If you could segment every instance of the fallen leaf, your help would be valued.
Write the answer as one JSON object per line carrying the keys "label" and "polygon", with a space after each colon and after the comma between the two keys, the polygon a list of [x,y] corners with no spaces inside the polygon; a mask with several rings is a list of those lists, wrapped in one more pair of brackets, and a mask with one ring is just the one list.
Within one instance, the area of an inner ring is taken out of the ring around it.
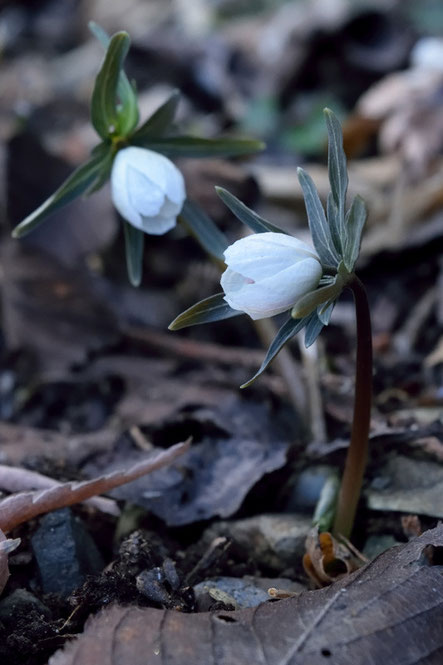
{"label": "fallen leaf", "polygon": [[[62,483],[54,479],[44,475],[27,469],[8,466],[4,465],[0,465],[0,488],[11,493],[55,487],[62,485]],[[93,497],[86,500],[85,503],[100,511],[111,515],[118,516],[120,511],[115,501],[111,499],[103,497]]]}
{"label": "fallen leaf", "polygon": [[19,493],[10,496],[0,502],[0,529],[6,532],[38,515],[83,501],[92,496],[109,491],[114,488],[134,480],[139,477],[169,464],[178,456],[187,451],[190,445],[189,441],[184,443],[179,443],[126,469],[121,470],[86,481],[78,482],[70,482],[37,491]]}
{"label": "fallen leaf", "polygon": [[[288,431],[279,422],[275,414],[261,404],[233,397],[212,408],[201,407],[189,405],[159,425],[145,428],[145,434],[155,447],[163,442],[193,436],[193,445],[186,456],[180,459],[180,463],[163,470],[151,478],[145,477],[112,493],[113,497],[126,500],[148,509],[171,526],[178,526],[212,518],[215,514],[226,518],[238,510],[248,492],[264,475],[284,466],[288,449],[291,443]],[[138,448],[123,447],[124,442],[105,455],[95,458],[92,463],[83,468],[83,472],[90,476],[96,476],[99,469],[108,472],[121,465],[122,454],[127,460],[137,461],[143,454]]]}
{"label": "fallen leaf", "polygon": [[443,544],[443,524],[403,546],[390,549],[356,572],[327,588],[303,593],[296,597],[272,603],[264,603],[256,608],[231,612],[188,614],[171,611],[114,606],[106,609],[88,621],[84,634],[49,659],[49,665],[172,665],[243,665],[248,662],[257,665],[349,665],[361,664],[418,665],[440,665],[443,658],[443,578],[441,571]]}
{"label": "fallen leaf", "polygon": [[318,588],[330,584],[334,581],[360,568],[362,564],[362,559],[357,557],[355,552],[351,551],[347,545],[339,542],[328,532],[318,533],[318,528],[312,528],[306,539],[306,552],[303,558],[303,566],[306,573]]}

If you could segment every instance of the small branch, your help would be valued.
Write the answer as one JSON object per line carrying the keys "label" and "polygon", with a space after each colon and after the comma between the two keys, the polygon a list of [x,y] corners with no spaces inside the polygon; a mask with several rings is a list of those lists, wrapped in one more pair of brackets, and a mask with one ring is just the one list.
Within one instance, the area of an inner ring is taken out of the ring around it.
{"label": "small branch", "polygon": [[369,307],[366,292],[361,281],[354,275],[353,279],[348,283],[348,287],[352,290],[356,309],[357,340],[354,410],[350,444],[348,449],[338,502],[334,526],[334,534],[341,534],[348,539],[351,533],[362,486],[367,459],[372,393],[372,337]]}

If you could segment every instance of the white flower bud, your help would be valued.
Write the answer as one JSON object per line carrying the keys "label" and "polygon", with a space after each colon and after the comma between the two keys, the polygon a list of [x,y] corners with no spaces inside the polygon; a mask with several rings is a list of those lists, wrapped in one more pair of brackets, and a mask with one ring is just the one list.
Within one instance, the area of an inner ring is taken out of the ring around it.
{"label": "white flower bud", "polygon": [[153,235],[162,235],[171,229],[176,225],[176,217],[180,212],[186,197],[184,181],[182,174],[171,161],[164,156],[153,151],[138,147],[130,146],[119,151],[114,160],[111,177],[112,199],[115,206],[124,219],[137,228]]}
{"label": "white flower bud", "polygon": [[307,244],[295,238],[281,233],[267,232],[248,236],[237,241],[226,249],[224,254],[227,267],[221,278],[221,285],[225,294],[225,300],[233,309],[245,312],[254,320],[273,316],[291,309],[300,298],[317,287],[322,275],[322,268],[317,252]]}

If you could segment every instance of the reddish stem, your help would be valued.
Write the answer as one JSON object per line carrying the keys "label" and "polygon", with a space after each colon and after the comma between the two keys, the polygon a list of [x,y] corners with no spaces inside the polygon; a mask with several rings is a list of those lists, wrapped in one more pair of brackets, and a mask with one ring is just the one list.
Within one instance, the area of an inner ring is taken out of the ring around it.
{"label": "reddish stem", "polygon": [[367,459],[372,393],[372,337],[369,307],[365,289],[358,277],[354,275],[353,279],[347,284],[353,294],[356,310],[357,345],[356,356],[355,396],[352,429],[339,496],[333,532],[349,538],[353,527],[357,506],[360,496]]}

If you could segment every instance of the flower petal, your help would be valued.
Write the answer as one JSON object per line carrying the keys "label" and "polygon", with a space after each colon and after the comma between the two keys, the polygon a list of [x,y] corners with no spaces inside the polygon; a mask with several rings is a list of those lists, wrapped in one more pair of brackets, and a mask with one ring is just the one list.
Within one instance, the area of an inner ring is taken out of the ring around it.
{"label": "flower petal", "polygon": [[159,215],[151,217],[142,216],[142,230],[151,235],[163,235],[176,226],[176,216],[170,217]]}
{"label": "flower petal", "polygon": [[242,276],[228,268],[222,276],[221,284],[225,292],[225,299],[233,309],[244,311],[254,320],[273,316],[288,310],[307,292],[313,289],[317,286],[322,274],[322,268],[317,259],[309,257],[295,263],[279,273],[256,282],[251,283]]}
{"label": "flower petal", "polygon": [[128,200],[135,210],[142,216],[150,216],[157,215],[160,211],[164,203],[165,195],[161,188],[157,185],[144,174],[136,169],[132,165],[128,165],[126,172],[126,183],[128,194]]}
{"label": "flower petal", "polygon": [[111,176],[112,198],[115,206],[122,216],[134,226],[150,234],[161,235],[175,226],[177,216],[182,208],[186,195],[183,177],[181,173],[170,160],[159,153],[133,146],[119,150],[114,160]]}
{"label": "flower petal", "polygon": [[311,257],[319,262],[319,258],[314,249],[307,244],[293,237],[278,233],[268,232],[248,236],[237,241],[227,248],[224,254],[227,265],[235,271],[257,281],[274,275],[305,258]]}

